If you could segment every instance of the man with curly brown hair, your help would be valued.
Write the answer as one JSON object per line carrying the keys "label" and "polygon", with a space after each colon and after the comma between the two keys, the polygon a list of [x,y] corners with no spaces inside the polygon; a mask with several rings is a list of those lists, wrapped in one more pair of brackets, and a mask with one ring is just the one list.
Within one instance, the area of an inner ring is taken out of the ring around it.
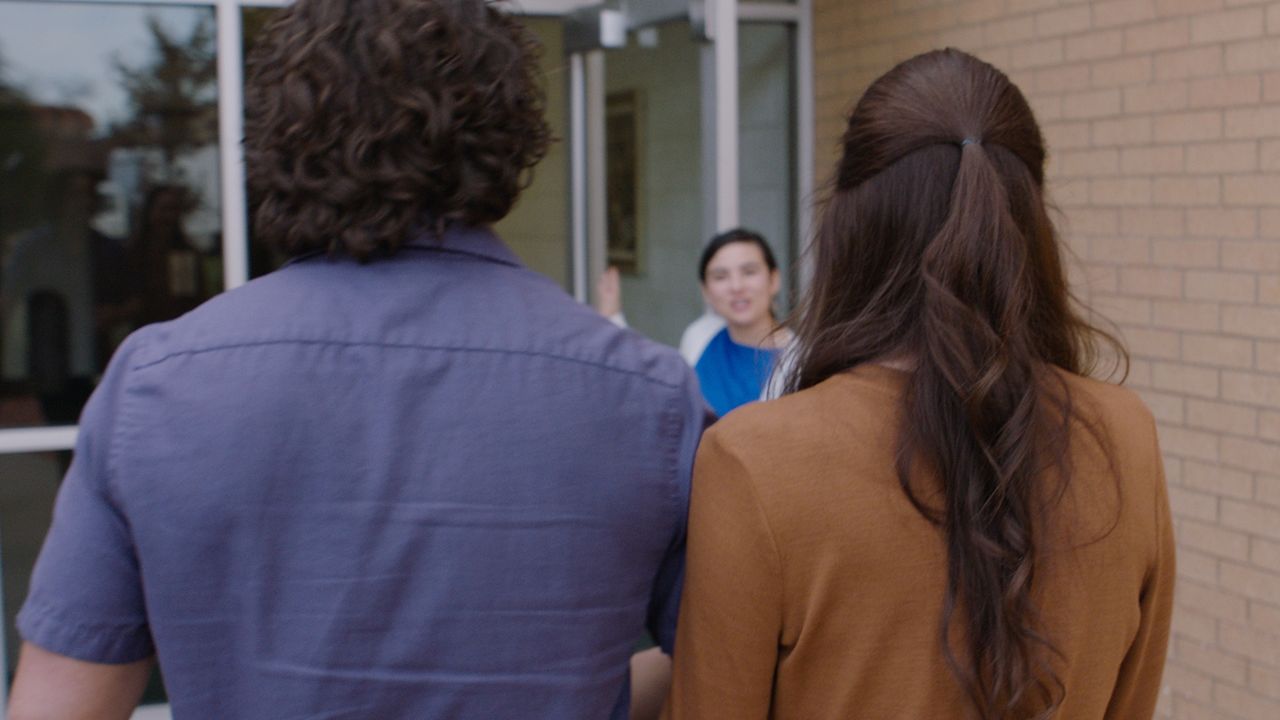
{"label": "man with curly brown hair", "polygon": [[602,719],[628,717],[628,658],[646,628],[670,652],[681,580],[690,465],[706,416],[693,378],[677,354],[615,327],[521,264],[488,227],[508,213],[548,141],[532,40],[516,21],[481,0],[301,0],[283,11],[252,54],[247,92],[246,159],[256,233],[293,258],[287,266],[171,321],[137,331],[120,349],[83,416],[79,441],[19,623],[25,642],[9,717],[126,718],[158,660],[176,718]]}

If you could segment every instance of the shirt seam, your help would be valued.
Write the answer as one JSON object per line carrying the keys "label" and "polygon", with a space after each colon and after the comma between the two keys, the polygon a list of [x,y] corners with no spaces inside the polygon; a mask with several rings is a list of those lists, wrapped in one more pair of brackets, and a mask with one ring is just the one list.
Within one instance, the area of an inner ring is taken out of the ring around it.
{"label": "shirt seam", "polygon": [[455,345],[443,345],[412,343],[399,343],[306,339],[250,341],[217,345],[201,348],[169,352],[160,357],[131,365],[129,370],[138,371],[149,369],[179,357],[205,354],[243,348],[293,345],[298,346],[326,345],[344,347],[364,347],[407,350],[442,351],[533,356],[588,366],[635,377],[666,388],[679,389],[680,383],[659,379],[640,371],[621,368],[604,363],[545,351],[496,348],[484,348]]}

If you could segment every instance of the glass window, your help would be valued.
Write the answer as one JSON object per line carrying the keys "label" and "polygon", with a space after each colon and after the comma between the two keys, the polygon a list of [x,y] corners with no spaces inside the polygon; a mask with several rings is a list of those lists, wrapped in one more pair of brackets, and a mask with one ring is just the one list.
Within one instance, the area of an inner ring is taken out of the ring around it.
{"label": "glass window", "polygon": [[113,351],[127,334],[143,324],[174,318],[222,290],[220,193],[214,13],[212,7],[39,2],[0,0],[0,427],[73,423]]}

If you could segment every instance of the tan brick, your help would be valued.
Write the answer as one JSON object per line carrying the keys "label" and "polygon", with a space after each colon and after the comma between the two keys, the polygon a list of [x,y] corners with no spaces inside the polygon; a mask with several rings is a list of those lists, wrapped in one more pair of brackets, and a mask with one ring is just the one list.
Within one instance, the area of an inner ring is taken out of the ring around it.
{"label": "tan brick", "polygon": [[1089,28],[1091,23],[1091,11],[1088,5],[1077,6],[1052,9],[1035,14],[1035,30],[1037,35],[1043,37],[1050,37],[1073,34]]}
{"label": "tan brick", "polygon": [[1049,151],[1051,162],[1054,153],[1064,150],[1088,147],[1091,143],[1089,122],[1083,121],[1046,124],[1041,127]]}
{"label": "tan brick", "polygon": [[1110,0],[1110,1],[1093,3],[1093,18],[1094,26],[1101,28],[1128,25],[1155,18],[1155,4],[1153,0]]}
{"label": "tan brick", "polygon": [[[1249,668],[1249,689],[1253,692],[1266,697],[1274,701],[1280,700],[1280,670],[1266,668],[1259,664],[1253,663]],[[1272,716],[1276,711],[1280,711],[1280,705],[1273,707]]]}
{"label": "tan brick", "polygon": [[1222,197],[1222,179],[1212,176],[1182,176],[1180,177],[1157,178],[1151,185],[1151,196],[1153,204],[1160,206],[1202,206],[1219,205]]}
{"label": "tan brick", "polygon": [[1123,31],[1124,51],[1129,54],[1148,53],[1153,51],[1186,46],[1190,41],[1190,24],[1187,18],[1175,18],[1126,27]]}
{"label": "tan brick", "polygon": [[[1093,121],[1091,126],[1092,132],[1092,140],[1095,145],[1107,146],[1112,145],[1128,146],[1149,143],[1152,138],[1152,122],[1150,118],[1145,116],[1137,116]],[[1180,157],[1180,148],[1170,148],[1178,151]]]}
{"label": "tan brick", "polygon": [[1258,302],[1262,304],[1275,305],[1280,305],[1280,274],[1266,274],[1258,276]]}
{"label": "tan brick", "polygon": [[1068,62],[1105,58],[1119,55],[1124,49],[1124,33],[1118,29],[1104,32],[1093,32],[1067,38],[1065,42],[1065,57]]}
{"label": "tan brick", "polygon": [[1090,293],[1115,293],[1119,292],[1118,273],[1118,267],[1088,262],[1087,264],[1074,264],[1070,267],[1080,268],[1076,273],[1083,272],[1083,276],[1074,276],[1071,281],[1073,286]]}
{"label": "tan brick", "polygon": [[[1218,434],[1159,424],[1160,441],[1163,451],[1176,458],[1209,461],[1217,461],[1219,457],[1221,439]],[[1182,488],[1178,495],[1185,495],[1177,501],[1180,505],[1174,507],[1176,513],[1189,517],[1198,517],[1212,521],[1213,517],[1205,517],[1200,513],[1206,509],[1199,506],[1201,499],[1184,496],[1189,492]],[[1171,503],[1175,502],[1171,493]],[[1187,506],[1194,505],[1194,509]]]}
{"label": "tan brick", "polygon": [[1127,295],[1145,297],[1181,298],[1182,294],[1182,272],[1178,270],[1168,270],[1152,268],[1128,267],[1120,269],[1120,291]]}
{"label": "tan brick", "polygon": [[1255,360],[1257,369],[1264,372],[1280,373],[1280,343],[1271,343],[1259,341],[1255,346]]}
{"label": "tan brick", "polygon": [[1266,238],[1280,238],[1280,208],[1270,209],[1264,208],[1260,210],[1260,236]]}
{"label": "tan brick", "polygon": [[1217,398],[1219,394],[1219,371],[1215,369],[1167,362],[1152,362],[1153,386],[1158,389],[1206,398]]}
{"label": "tan brick", "polygon": [[1066,94],[1063,98],[1063,116],[1069,119],[1082,119],[1112,116],[1120,113],[1122,95],[1120,89],[1105,89]]}
{"label": "tan brick", "polygon": [[1123,92],[1123,105],[1125,114],[1134,114],[1164,112],[1183,109],[1189,107],[1189,96],[1188,83],[1182,80],[1135,87],[1125,88]]}
{"label": "tan brick", "polygon": [[1153,318],[1153,326],[1167,328],[1193,331],[1216,332],[1220,326],[1220,307],[1217,303],[1162,300],[1152,302]]}
{"label": "tan brick", "polygon": [[1224,132],[1227,138],[1255,138],[1280,137],[1280,106],[1262,106],[1258,107],[1231,109],[1226,111],[1225,115]]}
{"label": "tan brick", "polygon": [[[1190,237],[1254,238],[1257,233],[1257,212],[1251,209],[1195,208],[1187,211],[1186,222],[1186,231]],[[1243,276],[1233,276],[1237,280],[1242,280]],[[1252,300],[1252,293],[1250,291],[1248,301]],[[1248,284],[1251,289],[1253,285],[1251,280]]]}
{"label": "tan brick", "polygon": [[[1132,388],[1138,388],[1151,387],[1151,379],[1152,375],[1151,362],[1140,359],[1131,359],[1128,366],[1128,373],[1125,379],[1125,384]],[[1172,469],[1167,466],[1166,471],[1170,482],[1174,482]],[[1146,301],[1133,300],[1133,302],[1150,302]],[[1167,457],[1165,463],[1169,463]]]}
{"label": "tan brick", "polygon": [[1259,421],[1258,436],[1262,439],[1274,442],[1280,442],[1280,412],[1276,412],[1267,410],[1263,410],[1259,416]]}
{"label": "tan brick", "polygon": [[[1251,544],[1250,562],[1256,566],[1280,573],[1280,543],[1274,542],[1253,536]],[[1280,625],[1277,625],[1278,631],[1280,631]]]}
{"label": "tan brick", "polygon": [[1217,557],[1191,549],[1185,546],[1179,546],[1177,553],[1177,582],[1191,580],[1208,584],[1217,584],[1219,580],[1219,568],[1221,561]]}
{"label": "tan brick", "polygon": [[1089,244],[1089,258],[1096,261],[1126,264],[1139,264],[1149,262],[1151,258],[1151,243],[1143,238],[1125,237],[1092,237]]}
{"label": "tan brick", "polygon": [[1272,103],[1280,103],[1280,71],[1267,73],[1264,77],[1263,82],[1263,98],[1265,102]]}
{"label": "tan brick", "polygon": [[[966,0],[956,5],[959,17],[965,18],[972,22],[980,22],[1002,17],[1006,11],[1005,0]],[[893,8],[895,0],[889,0],[889,4]]]}
{"label": "tan brick", "polygon": [[1228,240],[1222,242],[1222,265],[1227,268],[1265,272],[1269,271],[1280,270],[1280,243],[1262,241]]}
{"label": "tan brick", "polygon": [[1188,91],[1189,106],[1193,108],[1216,107],[1225,107],[1243,105],[1252,105],[1260,102],[1262,88],[1261,77],[1256,75],[1233,77],[1220,77],[1194,80],[1189,82]]}
{"label": "tan brick", "polygon": [[[1280,467],[1274,470],[1278,475],[1259,475],[1256,479],[1256,500],[1269,506],[1280,508]],[[1274,600],[1280,605],[1280,596]],[[1275,443],[1271,438],[1263,438]]]}
{"label": "tan brick", "polygon": [[1091,236],[1102,235],[1113,236],[1120,231],[1119,210],[1108,208],[1103,209],[1081,208],[1074,210],[1065,218],[1065,222],[1060,224],[1065,234],[1074,234]]}
{"label": "tan brick", "polygon": [[1131,298],[1117,295],[1098,293],[1093,298],[1093,310],[1104,317],[1117,324],[1145,324],[1151,321],[1151,300]]}
{"label": "tan brick", "polygon": [[1184,414],[1185,398],[1179,394],[1164,393],[1149,389],[1143,389],[1137,392],[1157,420],[1157,421],[1173,425],[1181,425],[1184,421]]}
{"label": "tan brick", "polygon": [[1092,207],[1089,202],[1089,183],[1084,179],[1077,180],[1058,178],[1050,175],[1048,198],[1050,202],[1060,208],[1083,208]]}
{"label": "tan brick", "polygon": [[1219,679],[1240,684],[1247,682],[1247,664],[1245,660],[1227,655],[1210,646],[1202,646],[1186,640],[1179,640],[1174,642],[1174,653],[1179,663]]}
{"label": "tan brick", "polygon": [[1234,176],[1223,178],[1222,195],[1223,202],[1228,205],[1245,206],[1255,206],[1270,205],[1276,202],[1280,195],[1280,173],[1274,174],[1261,174]]}
{"label": "tan brick", "polygon": [[1189,145],[1186,149],[1186,166],[1189,171],[1195,173],[1228,173],[1253,171],[1258,169],[1259,157],[1257,142],[1251,141],[1236,141],[1234,142],[1219,142]]}
{"label": "tan brick", "polygon": [[1222,310],[1222,325],[1224,332],[1259,338],[1275,339],[1280,338],[1280,309],[1246,306],[1224,306]]}
{"label": "tan brick", "polygon": [[1250,500],[1253,496],[1253,475],[1250,473],[1227,469],[1215,464],[1210,464],[1187,460],[1184,464],[1184,484],[1190,489],[1243,500]]}
{"label": "tan brick", "polygon": [[1005,18],[986,23],[983,27],[983,43],[987,46],[1007,45],[1016,42],[1028,40],[1035,36],[1035,22],[1033,17],[1026,16],[1022,17]]}
{"label": "tan brick", "polygon": [[1178,525],[1176,536],[1180,548],[1184,546],[1221,558],[1242,561],[1247,561],[1249,556],[1249,535],[1242,533],[1224,529],[1214,524],[1204,523],[1192,520],[1181,520]]}
{"label": "tan brick", "polygon": [[1157,14],[1161,17],[1192,15],[1221,9],[1224,4],[1223,0],[1156,0]]}
{"label": "tan brick", "polygon": [[[1274,666],[1280,666],[1280,636],[1260,631],[1258,628],[1224,621],[1219,627],[1219,645],[1224,651],[1239,655]],[[1261,586],[1274,589],[1275,583],[1280,582],[1280,576],[1269,574],[1253,583],[1254,578],[1235,578],[1233,573],[1232,580],[1245,580],[1251,588],[1261,594]],[[1266,718],[1275,716],[1253,715],[1245,715],[1251,718]],[[1273,601],[1278,596],[1271,593],[1270,597]],[[1228,583],[1224,577],[1224,587]],[[1258,599],[1266,600],[1265,596]]]}
{"label": "tan brick", "polygon": [[1179,697],[1190,698],[1203,702],[1211,702],[1213,681],[1209,676],[1191,668],[1185,667],[1179,664],[1170,663],[1165,666],[1163,677],[1163,684]]}
{"label": "tan brick", "polygon": [[[1262,143],[1260,162],[1261,169],[1267,172],[1275,172],[1280,173],[1280,140],[1267,140]],[[1277,198],[1280,199],[1280,189],[1276,194]]]}
{"label": "tan brick", "polygon": [[[1089,200],[1096,205],[1106,206],[1144,205],[1152,202],[1152,181],[1144,178],[1124,178],[1120,179],[1094,179],[1089,182]],[[1217,178],[1213,178],[1215,195],[1217,194]]]}
{"label": "tan brick", "polygon": [[1183,210],[1175,208],[1123,208],[1120,215],[1120,231],[1124,237],[1140,236],[1145,237],[1181,237],[1185,231],[1185,219]]}
{"label": "tan brick", "polygon": [[1273,634],[1280,634],[1280,608],[1272,604],[1255,601],[1249,601],[1249,625]]}
{"label": "tan brick", "polygon": [[1280,405],[1280,377],[1265,374],[1247,373],[1235,371],[1225,371],[1222,378],[1223,398],[1231,401],[1253,405],[1273,406]]}
{"label": "tan brick", "polygon": [[1261,36],[1264,32],[1265,16],[1262,8],[1250,7],[1200,15],[1191,18],[1191,42],[1195,44],[1214,43],[1243,39]]}
{"label": "tan brick", "polygon": [[1175,637],[1183,637],[1199,643],[1206,643],[1210,644],[1216,642],[1216,634],[1217,618],[1199,611],[1175,604],[1173,615],[1173,633]]}
{"label": "tan brick", "polygon": [[1057,174],[1062,177],[1088,177],[1117,175],[1119,171],[1119,151],[1115,149],[1101,149],[1099,150],[1084,150],[1063,152],[1050,160],[1052,166],[1056,167]]}
{"label": "tan brick", "polygon": [[1217,46],[1206,46],[1184,49],[1180,49],[1161,52],[1154,58],[1155,78],[1160,81],[1215,76],[1222,74],[1223,66],[1223,49]]}
{"label": "tan brick", "polygon": [[1215,707],[1249,720],[1273,720],[1280,709],[1280,705],[1268,699],[1260,697],[1247,690],[1224,684],[1217,684],[1214,688],[1214,699]]}
{"label": "tan brick", "polygon": [[[1262,536],[1271,540],[1280,540],[1280,510],[1272,509],[1250,501],[1241,501],[1224,498],[1221,502],[1221,522],[1223,526]],[[1233,447],[1237,444],[1247,442],[1234,439],[1229,439]]]}
{"label": "tan brick", "polygon": [[1037,40],[1012,46],[1009,51],[1011,52],[1009,67],[1015,70],[1037,68],[1043,67],[1063,62],[1065,57],[1063,40],[1058,39],[1052,40]]}
{"label": "tan brick", "polygon": [[1216,618],[1246,623],[1248,615],[1247,601],[1240,595],[1227,593],[1215,586],[1209,586],[1199,583],[1179,583],[1175,590],[1175,606],[1191,609]]}
{"label": "tan brick", "polygon": [[[1221,458],[1224,463],[1237,468],[1261,472],[1276,472],[1280,467],[1280,445],[1272,443],[1227,436],[1222,436],[1221,441]],[[1275,531],[1280,534],[1280,526],[1276,526]]]}
{"label": "tan brick", "polygon": [[1268,34],[1273,35],[1280,35],[1280,6],[1273,2],[1268,6],[1266,24]]}
{"label": "tan brick", "polygon": [[1098,88],[1109,87],[1119,87],[1149,83],[1153,76],[1152,61],[1150,57],[1143,56],[1100,61],[1094,63],[1091,77],[1093,86]]}
{"label": "tan brick", "polygon": [[1218,266],[1220,253],[1219,240],[1182,240],[1171,239],[1152,241],[1152,257],[1155,263],[1167,266],[1193,268],[1212,268]]}
{"label": "tan brick", "polygon": [[1280,68],[1280,43],[1276,43],[1274,38],[1263,38],[1258,40],[1244,41],[1228,44],[1225,48],[1225,68],[1228,73],[1237,73],[1275,70]]}
{"label": "tan brick", "polygon": [[1220,138],[1223,132],[1223,123],[1222,114],[1216,110],[1165,115],[1156,117],[1154,121],[1154,141],[1167,143],[1214,140]]}
{"label": "tan brick", "polygon": [[1258,410],[1234,404],[1193,399],[1187,399],[1186,423],[1189,427],[1251,437],[1255,434],[1258,426]]}
{"label": "tan brick", "polygon": [[1157,330],[1144,327],[1120,327],[1125,344],[1133,355],[1151,359],[1178,360],[1181,356],[1181,333],[1171,331]]}
{"label": "tan brick", "polygon": [[[1121,172],[1125,175],[1179,174],[1185,169],[1184,151],[1181,145],[1162,145],[1157,146],[1124,148],[1121,152]],[[1123,141],[1118,143],[1122,145],[1129,144]]]}
{"label": "tan brick", "polygon": [[1253,364],[1253,340],[1224,337],[1220,335],[1205,335],[1186,333],[1182,339],[1182,359],[1190,363],[1220,367],[1250,369]]}
{"label": "tan brick", "polygon": [[1034,70],[1034,87],[1037,93],[1057,93],[1086,90],[1091,87],[1090,74],[1090,68],[1086,62],[1072,65],[1060,65]]}

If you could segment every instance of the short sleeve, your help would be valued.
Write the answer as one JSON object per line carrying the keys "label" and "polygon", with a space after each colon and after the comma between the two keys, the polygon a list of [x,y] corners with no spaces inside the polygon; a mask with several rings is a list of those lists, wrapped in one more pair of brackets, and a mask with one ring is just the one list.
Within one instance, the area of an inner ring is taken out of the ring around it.
{"label": "short sleeve", "polygon": [[23,639],[50,652],[89,662],[128,663],[152,656],[154,648],[147,623],[139,570],[127,520],[114,500],[110,489],[113,434],[120,415],[131,350],[137,343],[137,335],[120,348],[83,412],[73,461],[59,491],[50,528],[34,570],[29,595],[16,621]]}
{"label": "short sleeve", "polygon": [[656,576],[648,610],[648,629],[663,651],[670,656],[675,640],[678,613],[683,587],[689,502],[694,459],[704,430],[715,421],[715,417],[702,398],[692,371],[685,369],[685,380],[675,401],[676,407],[672,423],[672,431],[675,437],[671,467],[673,487],[672,500],[676,509],[673,536]]}

